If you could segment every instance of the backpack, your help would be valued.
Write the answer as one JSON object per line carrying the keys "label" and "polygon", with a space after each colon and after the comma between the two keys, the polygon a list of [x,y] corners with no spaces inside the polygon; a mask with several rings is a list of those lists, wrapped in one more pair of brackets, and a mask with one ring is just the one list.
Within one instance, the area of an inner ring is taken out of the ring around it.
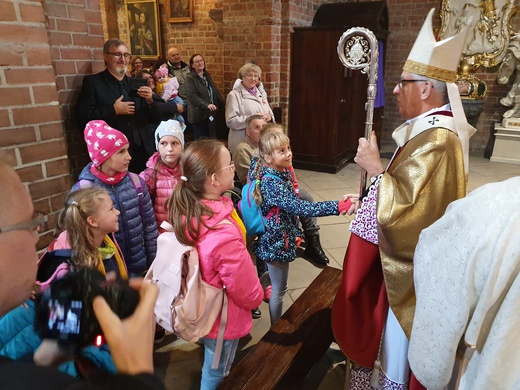
{"label": "backpack", "polygon": [[[265,225],[270,217],[279,211],[278,207],[273,207],[268,213],[266,217],[262,216],[261,207],[257,203],[253,197],[254,190],[260,185],[261,180],[254,180],[246,184],[242,189],[241,195],[242,197],[238,203],[238,207],[242,217],[242,219],[246,228],[247,235],[260,235],[265,233]],[[281,181],[283,180],[277,176],[270,174],[266,174],[262,177],[271,177]]]}
{"label": "backpack", "polygon": [[[157,324],[181,338],[187,341],[193,342],[207,335],[211,330],[220,313],[222,313],[214,359],[212,367],[217,369],[224,338],[224,333],[227,321],[227,297],[224,289],[217,288],[203,281],[200,273],[198,253],[195,247],[186,246],[179,242],[173,230],[172,225],[165,221],[160,225],[165,231],[157,238],[157,254],[144,279],[157,285],[159,291],[154,310]],[[221,223],[232,223],[224,219]]]}
{"label": "backpack", "polygon": [[[140,178],[138,174],[132,172],[128,172],[128,175],[131,180],[133,185],[136,190],[138,197],[139,202],[139,206],[140,216],[144,222],[143,199],[144,195],[143,191],[143,187]],[[77,182],[79,189],[93,187],[92,181],[84,179]]]}

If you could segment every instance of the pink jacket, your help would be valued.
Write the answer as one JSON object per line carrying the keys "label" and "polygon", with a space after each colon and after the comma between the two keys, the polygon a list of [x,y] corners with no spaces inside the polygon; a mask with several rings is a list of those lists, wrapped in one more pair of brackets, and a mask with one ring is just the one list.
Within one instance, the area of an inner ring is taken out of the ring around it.
{"label": "pink jacket", "polygon": [[154,170],[160,157],[159,152],[155,152],[146,163],[147,168],[139,174],[145,181],[149,191],[153,204],[157,225],[160,233],[163,230],[159,228],[161,223],[167,219],[166,203],[174,188],[180,179],[181,172],[179,163],[174,169],[168,167],[161,162],[158,164],[157,171]]}
{"label": "pink jacket", "polygon": [[[220,201],[202,200],[202,202],[213,210],[214,214],[212,218],[206,218],[206,224],[210,227],[216,227],[216,230],[211,230],[201,225],[201,237],[196,246],[198,251],[201,273],[204,281],[219,288],[226,287],[228,302],[228,319],[224,338],[228,340],[241,338],[249,333],[252,327],[252,321],[251,310],[258,307],[263,299],[263,291],[251,258],[247,250],[243,235],[237,224],[231,216],[233,209],[232,201],[226,197],[221,197]],[[220,315],[207,337],[216,339],[220,322]],[[215,226],[225,218],[232,224],[222,224],[217,227]]]}

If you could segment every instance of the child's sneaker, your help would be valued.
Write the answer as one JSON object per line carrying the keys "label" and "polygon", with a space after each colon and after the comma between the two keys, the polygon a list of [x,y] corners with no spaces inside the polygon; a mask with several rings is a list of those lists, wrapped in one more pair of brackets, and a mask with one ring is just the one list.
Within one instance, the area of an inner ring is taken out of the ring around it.
{"label": "child's sneaker", "polygon": [[155,344],[159,344],[163,342],[164,341],[166,336],[165,333],[165,329],[156,324],[156,326],[154,338],[154,342]]}
{"label": "child's sneaker", "polygon": [[270,285],[264,289],[264,302],[269,303],[271,295],[272,290],[272,286]]}
{"label": "child's sneaker", "polygon": [[260,282],[264,292],[264,301],[268,303],[270,298],[272,289],[270,277],[268,272],[264,272],[260,277]]}

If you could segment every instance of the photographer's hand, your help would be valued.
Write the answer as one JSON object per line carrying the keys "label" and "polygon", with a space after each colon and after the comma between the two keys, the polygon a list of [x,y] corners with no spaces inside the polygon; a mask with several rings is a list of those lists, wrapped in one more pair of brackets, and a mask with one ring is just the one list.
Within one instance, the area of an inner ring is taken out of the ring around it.
{"label": "photographer's hand", "polygon": [[130,286],[140,292],[140,301],[134,313],[128,318],[121,320],[110,308],[102,296],[95,297],[93,303],[94,312],[99,322],[111,351],[114,362],[119,372],[131,375],[146,373],[153,373],[153,342],[155,327],[155,317],[153,312],[158,292],[157,286],[149,283],[144,283],[142,279],[130,279]]}

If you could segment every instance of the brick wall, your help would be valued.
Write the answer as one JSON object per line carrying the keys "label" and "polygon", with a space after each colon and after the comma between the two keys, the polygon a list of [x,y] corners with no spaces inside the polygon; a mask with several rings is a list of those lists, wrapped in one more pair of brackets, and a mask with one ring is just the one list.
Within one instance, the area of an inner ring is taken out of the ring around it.
{"label": "brick wall", "polygon": [[[0,49],[0,147],[2,156],[14,167],[34,199],[35,209],[51,216],[49,226],[53,226],[55,213],[63,199],[63,195],[69,188],[68,166],[55,76],[51,62],[52,55],[46,30],[44,14],[41,2],[15,1],[1,0],[0,5],[0,35],[2,42]],[[47,231],[40,240],[39,247],[44,247],[53,234]]]}
{"label": "brick wall", "polygon": [[102,46],[104,42],[103,29],[101,21],[100,5],[98,1],[90,0],[46,0],[44,10],[47,21],[47,29],[51,51],[53,68],[55,73],[62,118],[68,147],[68,158],[73,179],[77,178],[80,171],[89,161],[81,130],[77,126],[75,104],[77,100],[84,76],[104,70],[104,63],[102,59]]}

